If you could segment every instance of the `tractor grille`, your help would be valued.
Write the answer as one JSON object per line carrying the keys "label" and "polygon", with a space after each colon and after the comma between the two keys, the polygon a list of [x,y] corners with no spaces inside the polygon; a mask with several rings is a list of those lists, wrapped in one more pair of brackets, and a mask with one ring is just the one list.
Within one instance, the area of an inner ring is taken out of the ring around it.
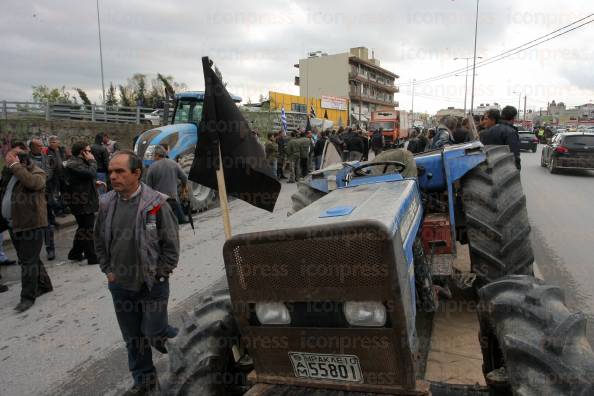
{"label": "tractor grille", "polygon": [[302,294],[301,290],[334,289],[374,290],[389,277],[389,266],[386,262],[388,241],[379,233],[368,226],[366,230],[350,230],[344,233],[330,236],[289,237],[284,240],[263,241],[256,243],[237,244],[227,251],[226,258],[228,277],[233,285],[232,289],[239,290],[245,300],[258,300],[258,295],[265,291],[268,296],[271,292],[280,298],[285,295],[294,301]]}

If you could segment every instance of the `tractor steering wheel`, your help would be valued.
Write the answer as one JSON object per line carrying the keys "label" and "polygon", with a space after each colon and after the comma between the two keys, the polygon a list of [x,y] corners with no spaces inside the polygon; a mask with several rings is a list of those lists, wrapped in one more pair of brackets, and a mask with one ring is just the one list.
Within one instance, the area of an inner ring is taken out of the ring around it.
{"label": "tractor steering wheel", "polygon": [[362,170],[369,167],[373,167],[383,165],[385,165],[381,174],[385,174],[389,166],[395,166],[398,173],[402,173],[406,168],[406,164],[399,161],[379,161],[377,162],[370,162],[359,165],[353,168],[353,173],[358,176],[366,176],[366,174],[362,172]]}

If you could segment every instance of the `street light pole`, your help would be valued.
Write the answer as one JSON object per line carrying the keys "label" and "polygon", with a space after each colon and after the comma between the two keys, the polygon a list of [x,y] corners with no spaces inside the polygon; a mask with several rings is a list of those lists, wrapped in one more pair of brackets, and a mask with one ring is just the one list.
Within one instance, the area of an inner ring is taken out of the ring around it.
{"label": "street light pole", "polygon": [[479,0],[477,0],[476,3],[476,12],[475,23],[474,44],[473,67],[472,85],[471,100],[471,105],[470,112],[471,116],[473,114],[474,98],[475,80],[476,58],[477,41],[478,21]]}
{"label": "street light pole", "polygon": [[104,74],[103,68],[102,47],[101,32],[100,23],[99,2],[99,0],[96,0],[97,12],[98,27],[99,49],[100,60],[101,78],[102,89],[103,99],[103,104],[105,107],[106,101],[105,93]]}

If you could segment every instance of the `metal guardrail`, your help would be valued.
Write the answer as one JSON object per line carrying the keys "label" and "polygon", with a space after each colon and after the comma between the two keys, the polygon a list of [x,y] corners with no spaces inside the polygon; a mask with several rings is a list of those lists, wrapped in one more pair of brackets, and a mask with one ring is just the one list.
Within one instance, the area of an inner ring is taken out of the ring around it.
{"label": "metal guardrail", "polygon": [[32,102],[10,101],[4,100],[0,102],[0,119],[6,120],[19,119],[69,120],[74,120],[96,122],[106,122],[139,124],[144,123],[151,124],[151,120],[145,116],[157,109],[152,108],[114,106],[74,104],[62,103],[46,103]]}

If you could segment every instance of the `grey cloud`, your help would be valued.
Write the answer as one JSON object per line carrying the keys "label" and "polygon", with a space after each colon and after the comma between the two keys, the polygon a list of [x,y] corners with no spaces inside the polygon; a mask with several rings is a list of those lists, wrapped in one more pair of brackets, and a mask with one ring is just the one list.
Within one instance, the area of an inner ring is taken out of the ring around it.
{"label": "grey cloud", "polygon": [[[128,1],[100,0],[106,83],[121,83],[135,72],[172,74],[177,80],[185,82],[191,90],[203,88],[200,56],[210,55],[222,71],[230,89],[256,98],[258,93],[266,94],[271,87],[290,86],[298,70],[292,66],[309,51],[318,49],[331,53],[346,51],[349,47],[366,46],[373,50],[384,66],[403,76],[403,84],[412,76],[424,78],[452,69],[452,57],[471,55],[474,24],[474,2],[466,0],[378,1],[350,3],[334,0],[321,2],[315,1],[240,2],[227,0],[213,2],[184,0],[167,2],[132,0]],[[6,99],[27,99],[32,84],[78,86],[98,94],[100,84],[95,3],[69,0],[55,0],[51,4],[37,0],[28,0],[5,5],[0,20],[0,34],[4,56],[0,60],[0,72],[11,80],[0,81],[0,89]],[[479,52],[492,55],[510,28],[522,27],[525,23],[537,23],[540,14],[522,11],[512,0],[503,0],[496,3],[481,2],[479,33]],[[556,13],[550,8],[541,12],[541,20],[554,26]],[[557,17],[568,19],[578,8]],[[446,83],[459,86],[459,81],[453,80]]]}

